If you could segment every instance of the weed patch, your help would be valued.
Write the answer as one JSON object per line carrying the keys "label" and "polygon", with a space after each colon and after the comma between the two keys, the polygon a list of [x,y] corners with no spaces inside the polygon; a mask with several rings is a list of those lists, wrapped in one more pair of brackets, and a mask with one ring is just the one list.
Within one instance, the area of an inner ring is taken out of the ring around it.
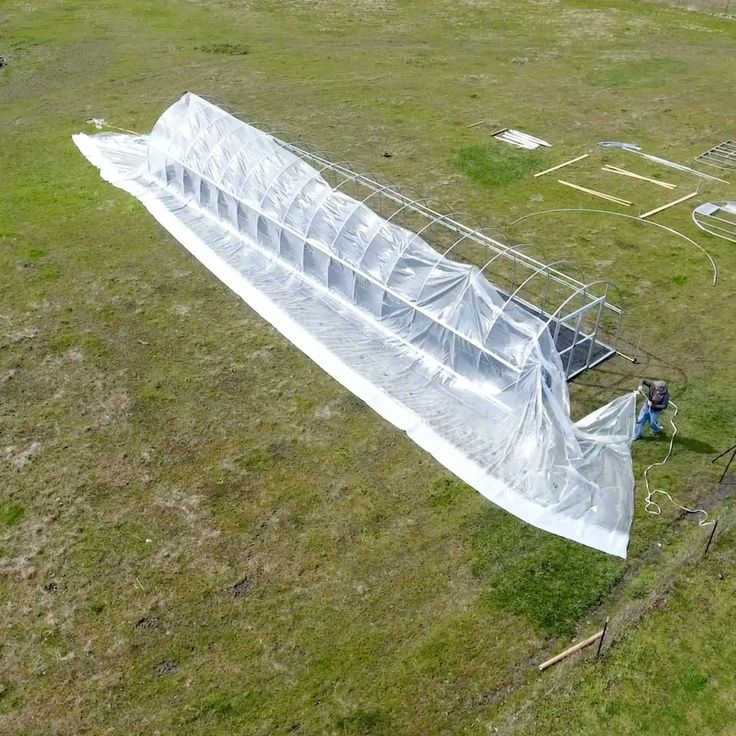
{"label": "weed patch", "polygon": [[336,727],[341,734],[368,734],[375,733],[378,728],[386,723],[386,715],[377,709],[369,709],[359,708],[346,715],[339,717],[336,722]]}
{"label": "weed patch", "polygon": [[199,707],[193,717],[189,718],[187,722],[202,721],[219,722],[233,718],[249,710],[257,702],[257,692],[248,692],[236,695],[217,694],[204,701]]}
{"label": "weed patch", "polygon": [[467,490],[466,486],[456,479],[442,478],[434,482],[430,496],[430,504],[434,507],[445,507],[453,505],[463,491]]}
{"label": "weed patch", "polygon": [[472,571],[485,586],[487,599],[491,604],[526,618],[549,634],[563,636],[570,635],[582,616],[603,600],[623,574],[624,563],[602,553],[523,524],[517,519],[494,508],[489,508],[475,524],[473,535],[473,546],[476,556]]}
{"label": "weed patch", "polygon": [[453,166],[478,184],[489,187],[498,187],[512,183],[544,168],[547,158],[543,152],[516,149],[505,144],[494,141],[488,144],[476,144],[457,149],[451,159]]}
{"label": "weed patch", "polygon": [[195,50],[207,53],[231,56],[240,56],[249,54],[249,49],[245,46],[241,44],[218,43],[216,44],[210,44],[198,47]]}
{"label": "weed patch", "polygon": [[25,513],[24,508],[18,504],[0,504],[0,523],[6,526],[13,526],[19,523],[22,519]]}

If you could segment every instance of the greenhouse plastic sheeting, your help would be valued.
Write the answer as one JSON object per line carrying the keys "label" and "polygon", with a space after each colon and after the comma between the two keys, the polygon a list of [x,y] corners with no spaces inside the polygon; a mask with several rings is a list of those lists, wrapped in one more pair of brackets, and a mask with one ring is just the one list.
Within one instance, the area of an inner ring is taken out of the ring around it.
{"label": "greenhouse plastic sheeting", "polygon": [[632,516],[634,483],[630,451],[635,420],[635,393],[625,394],[577,423],[571,420],[565,373],[546,323],[500,293],[477,268],[442,257],[418,235],[380,217],[366,205],[331,187],[319,172],[281,142],[189,92],[162,114],[150,135],[119,134],[75,135],[74,142],[107,181],[135,196],[164,227],[206,267],[318,365],[481,494],[528,523],[614,555],[625,556]]}

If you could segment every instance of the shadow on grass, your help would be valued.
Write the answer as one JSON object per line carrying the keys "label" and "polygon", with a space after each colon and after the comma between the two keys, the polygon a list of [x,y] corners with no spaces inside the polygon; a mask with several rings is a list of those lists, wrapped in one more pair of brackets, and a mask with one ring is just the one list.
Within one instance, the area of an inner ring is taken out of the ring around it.
{"label": "shadow on grass", "polygon": [[695,453],[700,454],[713,455],[717,454],[718,450],[708,443],[699,439],[683,436],[679,432],[675,439],[675,447],[688,450]]}

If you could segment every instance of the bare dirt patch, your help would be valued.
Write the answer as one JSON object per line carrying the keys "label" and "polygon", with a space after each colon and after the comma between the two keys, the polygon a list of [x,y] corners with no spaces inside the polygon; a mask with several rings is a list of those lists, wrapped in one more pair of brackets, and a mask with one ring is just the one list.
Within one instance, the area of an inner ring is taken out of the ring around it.
{"label": "bare dirt patch", "polygon": [[136,631],[149,632],[161,631],[164,627],[162,621],[156,617],[152,616],[143,616],[135,623],[134,627]]}
{"label": "bare dirt patch", "polygon": [[42,447],[41,443],[37,440],[33,440],[23,449],[19,449],[15,446],[9,446],[5,448],[5,458],[12,466],[19,470],[23,470],[41,451]]}
{"label": "bare dirt patch", "polygon": [[229,588],[234,598],[240,598],[245,597],[253,590],[253,582],[249,578],[245,577],[242,580]]}
{"label": "bare dirt patch", "polygon": [[178,668],[178,661],[173,659],[169,660],[164,660],[156,664],[154,667],[155,674],[158,676],[164,676],[168,674],[172,674],[176,672]]}

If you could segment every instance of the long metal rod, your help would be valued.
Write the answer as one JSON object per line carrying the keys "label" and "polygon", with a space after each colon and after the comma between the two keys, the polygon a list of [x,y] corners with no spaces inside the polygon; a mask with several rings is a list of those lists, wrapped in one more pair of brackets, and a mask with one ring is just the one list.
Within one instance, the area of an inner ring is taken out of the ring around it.
{"label": "long metal rod", "polygon": [[707,556],[710,548],[715,536],[718,524],[718,519],[716,519],[713,524],[713,527],[709,536],[708,541],[706,545],[703,557]]}
{"label": "long metal rod", "polygon": [[736,457],[736,445],[729,448],[712,460],[712,463],[714,463],[722,457],[731,452],[731,456],[719,480],[719,485],[724,479],[729,470],[731,465]]}
{"label": "long metal rod", "polygon": [[567,376],[567,380],[570,381],[585,371],[593,368],[602,363],[610,357],[619,354],[616,350],[611,348],[605,344],[598,342],[599,346],[607,348],[606,352],[602,353],[586,367],[582,366],[571,373]]}
{"label": "long metal rod", "polygon": [[596,654],[596,658],[599,658],[600,656],[604,640],[610,620],[607,616],[606,618],[600,639],[599,640],[597,649]]}
{"label": "long metal rod", "polygon": [[732,153],[725,153],[714,151],[709,154],[706,160],[702,161],[705,163],[714,160],[718,162],[727,164],[724,168],[731,168],[736,167],[736,154]]}
{"label": "long metal rod", "polygon": [[[712,224],[706,220],[705,223],[710,229],[719,231],[725,233],[732,236],[736,236],[736,229],[731,230],[718,225]],[[712,219],[718,220],[720,218],[713,218],[710,216],[706,216]]]}
{"label": "long metal rod", "polygon": [[598,305],[605,302],[604,297],[598,297],[593,301],[578,308],[564,315],[559,316],[560,320],[565,321],[569,320],[576,317],[580,314],[587,312],[591,308],[593,308]]}
{"label": "long metal rod", "polygon": [[[708,217],[730,225],[736,228],[736,221],[721,217],[711,214],[707,215],[703,215],[704,217]],[[720,212],[720,207],[719,210]],[[698,213],[701,214],[703,213]]]}

